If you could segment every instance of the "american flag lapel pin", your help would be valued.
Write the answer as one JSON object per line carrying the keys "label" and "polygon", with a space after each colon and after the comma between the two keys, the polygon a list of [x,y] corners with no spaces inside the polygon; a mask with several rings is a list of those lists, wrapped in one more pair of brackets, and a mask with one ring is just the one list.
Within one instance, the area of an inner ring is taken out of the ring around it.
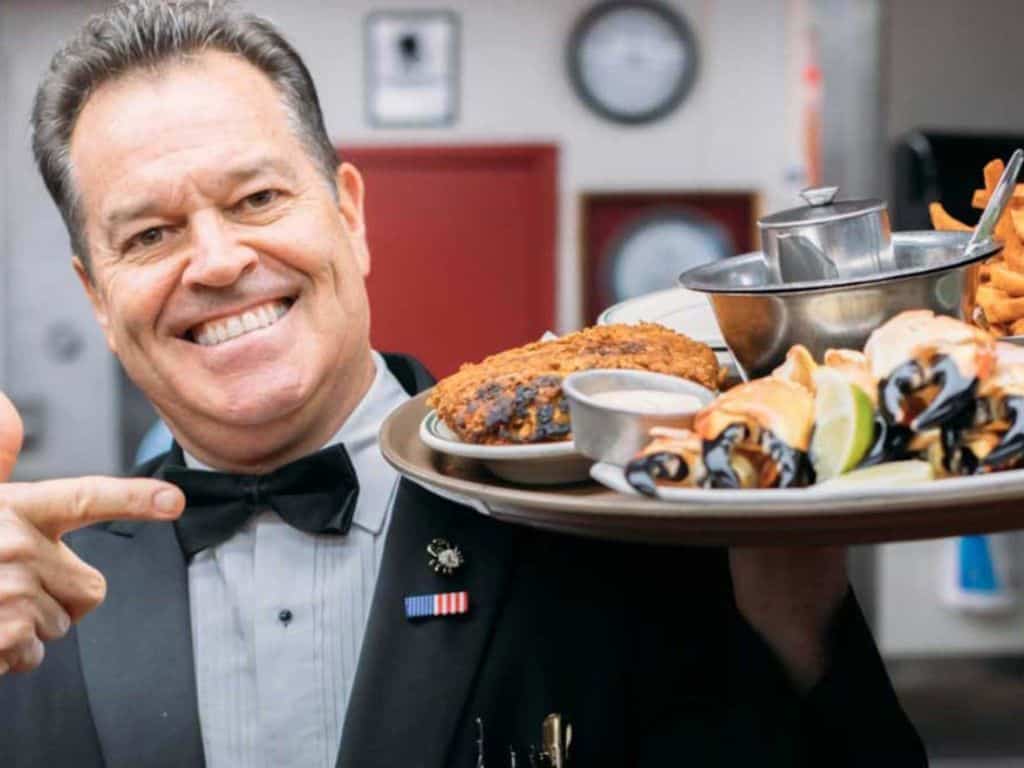
{"label": "american flag lapel pin", "polygon": [[408,620],[432,617],[464,614],[468,613],[469,607],[468,592],[464,591],[454,592],[406,596],[404,599],[406,616]]}

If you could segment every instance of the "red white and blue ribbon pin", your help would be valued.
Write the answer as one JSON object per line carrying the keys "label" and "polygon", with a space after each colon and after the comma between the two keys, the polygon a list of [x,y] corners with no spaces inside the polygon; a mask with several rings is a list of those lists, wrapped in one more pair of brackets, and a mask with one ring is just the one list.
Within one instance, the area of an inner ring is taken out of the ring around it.
{"label": "red white and blue ribbon pin", "polygon": [[407,619],[466,614],[469,608],[467,591],[456,592],[408,596],[404,598],[406,615]]}

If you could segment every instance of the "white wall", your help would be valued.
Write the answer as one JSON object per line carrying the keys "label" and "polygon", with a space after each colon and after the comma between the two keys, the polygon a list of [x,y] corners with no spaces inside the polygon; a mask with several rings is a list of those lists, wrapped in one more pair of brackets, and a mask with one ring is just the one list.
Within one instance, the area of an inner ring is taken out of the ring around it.
{"label": "white wall", "polygon": [[552,141],[561,145],[559,220],[558,322],[562,330],[579,325],[581,315],[577,242],[578,194],[587,189],[750,188],[763,192],[765,206],[770,209],[790,204],[796,191],[786,186],[786,3],[782,0],[673,0],[671,4],[686,14],[701,45],[701,72],[689,100],[675,114],[650,126],[629,128],[612,124],[592,114],[575,98],[565,72],[564,47],[575,20],[594,3],[589,0],[408,0],[398,8],[451,8],[460,16],[462,33],[462,99],[459,122],[451,129],[381,130],[368,128],[363,110],[363,19],[368,12],[396,4],[359,0],[284,3],[256,0],[246,5],[278,22],[307,61],[318,84],[329,131],[341,143],[516,141]]}

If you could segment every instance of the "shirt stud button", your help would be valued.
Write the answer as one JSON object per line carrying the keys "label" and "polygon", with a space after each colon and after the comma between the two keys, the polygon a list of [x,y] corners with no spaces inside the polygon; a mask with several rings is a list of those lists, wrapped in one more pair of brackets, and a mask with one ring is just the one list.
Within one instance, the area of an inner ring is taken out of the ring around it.
{"label": "shirt stud button", "polygon": [[287,625],[292,620],[293,616],[292,612],[288,609],[283,609],[279,611],[277,618],[283,624]]}

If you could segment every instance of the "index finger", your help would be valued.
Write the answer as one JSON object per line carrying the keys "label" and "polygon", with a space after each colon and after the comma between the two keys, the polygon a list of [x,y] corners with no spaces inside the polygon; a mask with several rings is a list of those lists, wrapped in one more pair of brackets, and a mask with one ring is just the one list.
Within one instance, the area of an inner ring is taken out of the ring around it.
{"label": "index finger", "polygon": [[186,501],[180,489],[166,482],[147,478],[123,478],[96,476],[27,483],[0,484],[0,507],[7,506],[51,539],[56,539],[70,531],[96,523],[117,520],[170,520],[180,516]]}
{"label": "index finger", "polygon": [[21,419],[16,409],[6,396],[0,391],[0,482],[4,481],[10,476],[21,448],[23,437],[23,427]]}

